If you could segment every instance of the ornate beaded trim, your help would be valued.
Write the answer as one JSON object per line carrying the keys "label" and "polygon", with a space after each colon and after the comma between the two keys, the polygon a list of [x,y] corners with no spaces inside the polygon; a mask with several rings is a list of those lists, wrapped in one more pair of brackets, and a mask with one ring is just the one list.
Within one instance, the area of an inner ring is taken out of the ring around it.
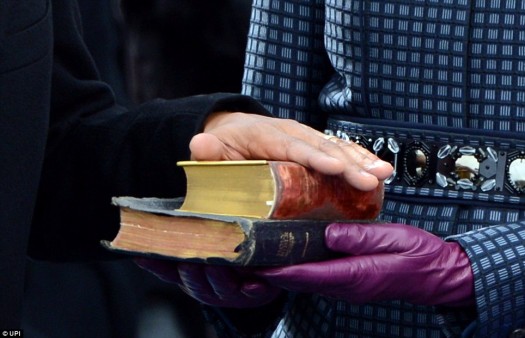
{"label": "ornate beaded trim", "polygon": [[519,203],[525,202],[525,141],[519,145],[511,140],[473,136],[378,126],[363,125],[339,120],[330,120],[324,134],[336,136],[344,140],[351,141],[361,145],[382,159],[391,163],[394,168],[394,174],[384,182],[386,191],[408,194],[439,196],[465,199]]}

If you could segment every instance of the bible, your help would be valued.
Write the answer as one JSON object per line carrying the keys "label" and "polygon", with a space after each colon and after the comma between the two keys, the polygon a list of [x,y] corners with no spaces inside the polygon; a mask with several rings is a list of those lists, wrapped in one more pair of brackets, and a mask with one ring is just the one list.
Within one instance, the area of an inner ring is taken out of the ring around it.
{"label": "bible", "polygon": [[383,186],[379,185],[374,191],[361,191],[352,186],[340,175],[327,175],[293,162],[277,161],[247,161],[212,161],[208,162],[188,161],[179,162],[178,165],[183,167],[187,178],[187,191],[181,210],[203,213],[234,215],[259,218],[278,219],[362,219],[377,216],[383,199]]}
{"label": "bible", "polygon": [[[369,222],[377,217],[382,206],[383,196],[383,185],[372,191],[363,192],[349,186],[342,177],[323,175],[294,163],[265,161],[245,161],[251,163],[207,164],[189,164],[195,168],[208,168],[203,171],[213,171],[218,168],[222,173],[204,173],[200,169],[190,174],[191,169],[186,171],[188,177],[186,197],[170,199],[123,197],[115,197],[112,201],[120,210],[120,229],[114,240],[101,242],[108,249],[127,254],[205,263],[244,266],[272,266],[296,264],[327,259],[335,255],[325,247],[324,232],[327,225],[337,222]],[[323,196],[304,196],[304,194],[323,194]],[[267,181],[261,189],[261,180]],[[217,209],[215,203],[222,205]]]}

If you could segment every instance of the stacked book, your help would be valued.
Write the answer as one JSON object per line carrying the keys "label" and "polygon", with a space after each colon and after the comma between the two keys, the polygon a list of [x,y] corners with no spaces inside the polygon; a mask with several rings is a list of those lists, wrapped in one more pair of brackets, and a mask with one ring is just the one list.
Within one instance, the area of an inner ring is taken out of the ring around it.
{"label": "stacked book", "polygon": [[178,164],[184,168],[187,179],[187,192],[184,198],[165,199],[155,198],[113,197],[113,204],[120,208],[120,229],[114,240],[101,242],[108,249],[128,254],[205,263],[247,266],[271,266],[295,264],[326,259],[334,255],[324,245],[324,230],[327,225],[336,222],[370,222],[377,217],[382,207],[384,190],[382,183],[373,191],[361,191],[349,185],[341,175],[326,175],[292,162],[274,161],[221,161],[207,162],[187,161]]}

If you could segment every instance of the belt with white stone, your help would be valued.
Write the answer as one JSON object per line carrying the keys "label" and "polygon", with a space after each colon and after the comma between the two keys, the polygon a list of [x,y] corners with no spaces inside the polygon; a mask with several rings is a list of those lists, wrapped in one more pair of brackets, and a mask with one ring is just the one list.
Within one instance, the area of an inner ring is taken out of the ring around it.
{"label": "belt with white stone", "polygon": [[407,195],[442,197],[469,200],[500,202],[516,204],[525,204],[525,137],[516,139],[492,135],[496,132],[479,133],[475,135],[469,134],[468,130],[451,132],[383,125],[357,123],[335,118],[329,118],[325,134],[335,136],[361,145],[382,159],[392,164],[395,173],[385,181],[385,192]]}

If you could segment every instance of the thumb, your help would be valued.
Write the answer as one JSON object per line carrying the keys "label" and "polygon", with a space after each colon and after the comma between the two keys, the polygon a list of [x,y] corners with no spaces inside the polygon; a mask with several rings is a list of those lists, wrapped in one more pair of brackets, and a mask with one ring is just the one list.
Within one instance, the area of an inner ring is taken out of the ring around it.
{"label": "thumb", "polygon": [[202,133],[194,136],[191,140],[189,146],[191,152],[191,156],[193,160],[222,160],[225,152],[225,146],[215,135],[207,133]]}

